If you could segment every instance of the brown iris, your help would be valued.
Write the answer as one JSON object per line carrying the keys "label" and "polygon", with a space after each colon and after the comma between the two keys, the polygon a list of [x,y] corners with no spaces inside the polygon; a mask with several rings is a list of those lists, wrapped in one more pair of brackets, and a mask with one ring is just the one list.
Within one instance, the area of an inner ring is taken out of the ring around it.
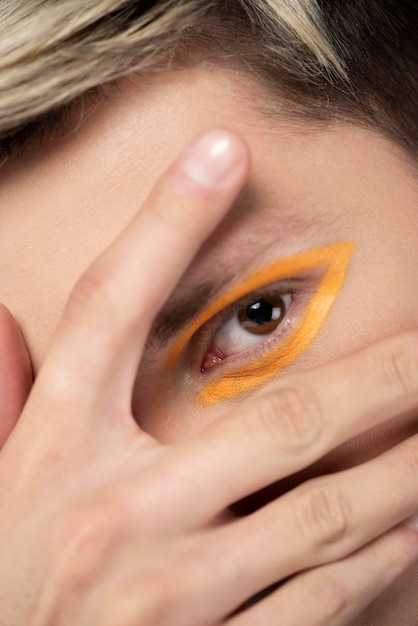
{"label": "brown iris", "polygon": [[248,332],[255,335],[267,335],[272,333],[279,325],[283,319],[286,313],[286,306],[282,297],[278,295],[269,298],[259,300],[238,311],[238,320],[242,327]]}

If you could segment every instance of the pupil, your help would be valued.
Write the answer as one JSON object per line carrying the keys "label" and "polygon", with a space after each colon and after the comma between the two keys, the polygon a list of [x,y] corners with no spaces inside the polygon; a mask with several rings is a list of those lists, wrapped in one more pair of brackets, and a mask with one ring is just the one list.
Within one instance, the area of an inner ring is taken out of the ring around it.
{"label": "pupil", "polygon": [[250,321],[254,323],[259,325],[263,325],[271,322],[273,313],[273,308],[272,304],[265,300],[261,300],[255,303],[248,306],[247,311],[247,316]]}

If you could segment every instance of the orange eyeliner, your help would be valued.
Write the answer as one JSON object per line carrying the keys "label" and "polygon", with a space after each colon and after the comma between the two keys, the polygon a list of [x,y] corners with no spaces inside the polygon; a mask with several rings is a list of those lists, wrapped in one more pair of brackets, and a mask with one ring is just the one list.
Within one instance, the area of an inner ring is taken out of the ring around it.
{"label": "orange eyeliner", "polygon": [[310,299],[301,318],[287,339],[257,360],[236,369],[231,369],[220,373],[218,377],[212,378],[199,392],[200,401],[207,406],[238,397],[244,393],[254,390],[268,382],[291,363],[306,350],[318,334],[328,315],[344,283],[346,274],[355,246],[353,242],[343,242],[282,258],[255,272],[238,285],[212,303],[181,335],[172,350],[169,360],[169,366],[171,371],[185,346],[197,330],[217,313],[241,298],[262,287],[279,280],[299,273],[323,267],[327,268],[315,294]]}

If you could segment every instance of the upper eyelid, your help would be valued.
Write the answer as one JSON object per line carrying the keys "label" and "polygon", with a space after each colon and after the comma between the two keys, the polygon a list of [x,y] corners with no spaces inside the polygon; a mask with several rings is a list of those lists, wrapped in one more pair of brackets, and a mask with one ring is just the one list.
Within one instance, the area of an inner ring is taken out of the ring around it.
{"label": "upper eyelid", "polygon": [[250,292],[238,300],[232,303],[214,315],[197,329],[193,336],[201,333],[206,329],[213,334],[235,314],[239,310],[263,297],[264,299],[278,294],[283,295],[291,294],[289,295],[297,296],[305,290],[310,288],[312,277],[300,277],[304,279],[295,281],[296,286],[292,285],[292,279],[287,279],[266,285]]}

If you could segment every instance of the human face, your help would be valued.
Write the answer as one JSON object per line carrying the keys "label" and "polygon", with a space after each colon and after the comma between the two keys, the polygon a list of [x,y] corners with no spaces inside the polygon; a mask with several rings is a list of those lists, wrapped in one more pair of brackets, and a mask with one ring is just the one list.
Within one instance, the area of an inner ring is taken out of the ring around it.
{"label": "human face", "polygon": [[[245,136],[254,158],[249,183],[225,221],[206,243],[158,317],[139,368],[133,406],[139,424],[162,441],[182,439],[224,413],[235,403],[275,376],[310,367],[350,352],[382,336],[418,325],[418,295],[414,269],[418,264],[417,180],[412,169],[389,143],[376,133],[344,124],[318,129],[278,114],[275,122],[260,113],[261,93],[246,78],[223,69],[203,65],[145,79],[122,80],[82,126],[58,141],[3,168],[0,182],[0,299],[20,321],[32,356],[35,372],[39,370],[58,319],[74,282],[98,253],[115,237],[138,209],[159,176],[191,139],[212,127],[229,127]],[[365,436],[347,445],[320,466],[340,467],[374,454],[417,428],[413,416],[404,416],[374,436]],[[328,311],[312,306],[328,271],[340,267],[338,282],[334,281]],[[272,332],[257,335],[243,326],[259,303],[265,316],[270,308]],[[219,380],[229,380],[232,392],[204,397],[201,390]],[[275,355],[268,374],[254,384],[255,365],[274,350]],[[227,313],[218,305],[213,316],[206,313],[226,293]],[[251,383],[244,388],[233,384],[238,371]],[[145,271],[158,271],[158,250]],[[189,337],[197,319],[206,323]],[[283,360],[282,353],[289,354],[289,337],[293,339],[291,357]],[[309,320],[300,326],[307,308],[311,307]],[[240,292],[239,303],[234,307],[234,294]]]}

